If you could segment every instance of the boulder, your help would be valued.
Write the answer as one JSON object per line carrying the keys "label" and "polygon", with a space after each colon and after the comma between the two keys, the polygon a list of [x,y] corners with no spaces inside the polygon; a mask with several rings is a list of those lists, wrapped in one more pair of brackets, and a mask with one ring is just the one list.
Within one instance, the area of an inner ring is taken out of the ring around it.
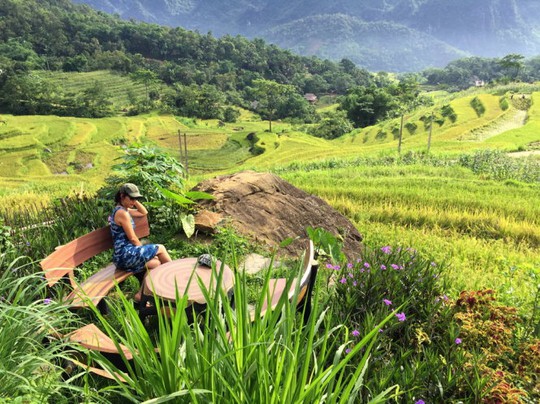
{"label": "boulder", "polygon": [[[205,200],[200,203],[201,207],[219,214],[228,219],[239,233],[250,238],[254,241],[274,248],[287,237],[307,239],[306,227],[323,228],[344,240],[344,253],[349,257],[357,256],[361,248],[362,236],[350,221],[320,198],[309,194],[271,173],[259,173],[252,171],[245,171],[236,174],[221,176],[201,182],[193,189],[214,195],[214,200]],[[303,244],[296,242],[285,248],[285,254],[294,256],[298,255]]]}
{"label": "boulder", "polygon": [[222,222],[223,218],[221,214],[207,210],[208,209],[203,209],[198,212],[195,216],[195,226],[196,230],[202,232],[206,234],[214,234],[218,226]]}

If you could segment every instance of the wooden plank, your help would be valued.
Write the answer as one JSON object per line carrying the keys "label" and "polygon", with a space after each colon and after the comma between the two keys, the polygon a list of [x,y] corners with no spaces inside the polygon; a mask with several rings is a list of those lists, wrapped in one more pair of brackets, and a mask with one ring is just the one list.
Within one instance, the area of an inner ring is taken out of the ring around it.
{"label": "wooden plank", "polygon": [[80,308],[89,307],[90,301],[95,305],[96,305],[118,284],[122,282],[134,273],[122,270],[117,270],[114,264],[110,264],[90,277],[71,292],[64,300],[67,303],[73,308]]}
{"label": "wooden plank", "polygon": [[[70,341],[74,342],[88,349],[106,353],[121,354],[111,338],[98,328],[95,324],[91,323],[70,333],[69,336]],[[120,348],[127,360],[133,359],[133,355],[129,349],[125,346],[120,344]]]}

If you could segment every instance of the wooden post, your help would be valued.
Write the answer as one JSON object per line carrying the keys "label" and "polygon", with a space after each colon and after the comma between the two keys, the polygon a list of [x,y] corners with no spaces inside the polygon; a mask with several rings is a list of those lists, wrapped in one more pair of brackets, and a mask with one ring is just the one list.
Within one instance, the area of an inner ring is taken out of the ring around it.
{"label": "wooden post", "polygon": [[178,134],[179,148],[179,159],[180,163],[183,163],[183,146],[182,141],[181,132],[182,131],[178,130]]}
{"label": "wooden post", "polygon": [[398,151],[399,154],[401,154],[402,138],[403,129],[404,119],[404,114],[402,114],[401,117],[400,129],[399,134]]}
{"label": "wooden post", "polygon": [[187,143],[187,135],[188,134],[184,133],[184,140],[185,154],[184,152],[185,160],[185,164],[186,178],[190,177],[189,176],[188,156]]}
{"label": "wooden post", "polygon": [[427,151],[427,152],[429,155],[431,143],[432,131],[434,120],[434,115],[433,110],[431,113],[430,126],[428,138]]}

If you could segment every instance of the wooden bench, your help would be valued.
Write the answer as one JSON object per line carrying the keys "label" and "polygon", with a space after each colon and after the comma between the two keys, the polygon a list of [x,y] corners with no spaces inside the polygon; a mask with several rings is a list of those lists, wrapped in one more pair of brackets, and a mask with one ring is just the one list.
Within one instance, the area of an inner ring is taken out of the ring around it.
{"label": "wooden bench", "polygon": [[[115,285],[130,277],[133,273],[119,269],[113,264],[108,265],[91,276],[83,282],[78,283],[75,278],[74,271],[76,267],[99,254],[113,248],[113,243],[109,225],[91,232],[57,248],[54,252],[41,261],[41,266],[44,272],[49,287],[52,287],[67,276],[73,291],[64,298],[64,303],[69,304],[72,309],[88,307],[90,302],[97,306],[103,311],[105,307],[103,299]],[[147,216],[134,217],[136,235],[140,238],[149,236],[150,231]]]}
{"label": "wooden bench", "polygon": [[[298,311],[304,312],[304,321],[307,321],[311,312],[311,297],[317,274],[318,268],[318,264],[315,258],[315,252],[313,242],[309,239],[302,264],[303,272],[301,279],[296,278],[289,282],[286,278],[273,278],[269,280],[267,295],[261,307],[260,316],[263,317],[267,311],[276,309],[283,295],[287,294],[288,301],[292,302],[295,296],[297,287],[298,289],[297,299],[295,303]],[[252,322],[256,317],[257,313],[253,310],[250,314]]]}
{"label": "wooden bench", "polygon": [[[100,352],[110,359],[115,356],[117,358],[112,362],[120,363],[121,359],[120,352],[112,339],[92,323],[78,329],[67,335],[71,342],[86,349]],[[95,367],[83,362],[76,358],[71,358],[70,363],[105,378],[117,379],[125,383],[125,380],[119,373],[113,374],[101,368]],[[125,346],[120,344],[119,347],[125,357],[128,361],[133,359],[133,353]],[[69,374],[73,369],[69,365],[66,370]]]}

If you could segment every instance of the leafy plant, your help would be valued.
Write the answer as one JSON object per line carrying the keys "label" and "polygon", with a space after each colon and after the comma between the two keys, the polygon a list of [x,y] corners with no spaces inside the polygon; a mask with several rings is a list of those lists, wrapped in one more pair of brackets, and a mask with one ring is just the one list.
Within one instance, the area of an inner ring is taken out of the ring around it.
{"label": "leafy plant", "polygon": [[145,193],[145,197],[151,200],[158,200],[164,198],[155,185],[175,191],[183,191],[185,183],[185,171],[183,165],[160,149],[139,144],[134,144],[130,147],[125,149],[125,154],[122,158],[122,162],[114,166],[113,169],[117,174],[106,179],[107,186],[100,191],[100,195],[110,198],[116,193],[120,185],[127,182],[131,182],[137,184]]}
{"label": "leafy plant", "polygon": [[72,315],[62,306],[45,297],[45,282],[37,275],[20,275],[29,270],[24,268],[32,265],[26,257],[19,257],[13,260],[8,259],[5,254],[0,254],[0,402],[21,400],[17,402],[59,402],[77,393],[77,387],[64,382],[60,376],[63,371],[61,366],[67,358],[66,344],[62,340],[51,338],[55,331],[65,331],[73,321]]}
{"label": "leafy plant", "polygon": [[380,340],[378,347],[373,353],[373,365],[366,374],[366,389],[363,394],[368,394],[370,388],[379,389],[398,384],[409,403],[422,399],[432,401],[445,401],[471,395],[470,391],[464,392],[462,388],[465,378],[456,373],[465,360],[459,345],[459,327],[452,319],[449,298],[445,295],[446,283],[440,276],[444,269],[419,255],[414,249],[388,246],[378,248],[365,248],[357,259],[349,262],[327,263],[326,268],[332,275],[334,285],[334,295],[330,301],[333,313],[338,323],[347,324],[353,337],[360,335],[361,330],[370,329],[393,311],[394,320],[379,328]]}
{"label": "leafy plant", "polygon": [[475,111],[478,117],[482,116],[485,112],[486,111],[485,107],[483,103],[478,97],[474,97],[471,101],[470,104],[471,106]]}
{"label": "leafy plant", "polygon": [[[235,272],[234,307],[224,292],[211,293],[202,286],[208,303],[204,314],[196,317],[199,321],[191,324],[188,319],[187,299],[178,295],[169,319],[164,313],[163,307],[157,299],[157,328],[155,337],[141,322],[131,303],[121,296],[121,304],[113,307],[112,315],[121,327],[115,327],[95,310],[101,325],[114,340],[127,346],[135,354],[132,362],[124,361],[125,372],[96,352],[90,352],[91,359],[112,373],[121,375],[126,382],[118,382],[105,389],[135,403],[144,400],[187,402],[203,401],[240,403],[251,402],[319,402],[323,400],[339,403],[354,402],[362,386],[370,354],[378,335],[377,328],[367,331],[364,338],[357,341],[353,347],[348,339],[346,327],[332,325],[327,311],[322,310],[315,299],[312,313],[307,323],[302,325],[300,316],[296,316],[296,307],[283,295],[275,311],[269,311],[263,316],[258,315],[269,288],[269,275],[266,276],[262,291],[253,313],[247,305],[245,282],[241,273]],[[371,403],[382,402],[396,391],[394,386],[378,393],[372,392]],[[382,327],[394,314],[389,314],[377,327]],[[212,268],[214,274],[219,280],[219,268]],[[357,361],[357,366],[351,371],[352,361]]]}

